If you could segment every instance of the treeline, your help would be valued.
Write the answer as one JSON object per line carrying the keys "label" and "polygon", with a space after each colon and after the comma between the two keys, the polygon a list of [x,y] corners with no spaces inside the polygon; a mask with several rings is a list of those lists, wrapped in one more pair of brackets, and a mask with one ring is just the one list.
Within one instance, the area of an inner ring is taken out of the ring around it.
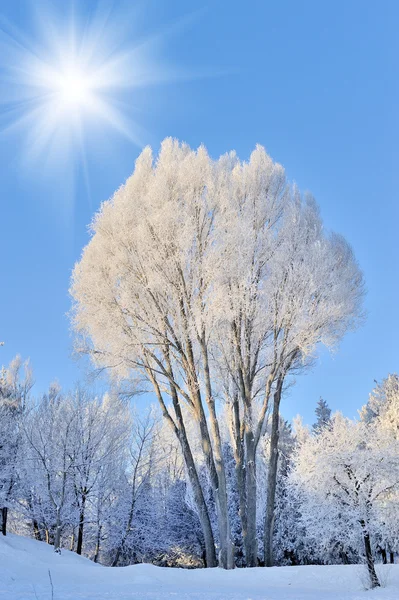
{"label": "treeline", "polygon": [[[56,551],[66,548],[106,565],[126,565],[145,561],[164,566],[206,567],[205,542],[195,500],[180,447],[167,424],[155,408],[138,412],[116,392],[97,397],[83,388],[64,394],[56,385],[40,398],[31,397],[31,376],[27,364],[24,371],[19,358],[1,373],[0,386],[0,500],[3,534],[7,529],[53,545]],[[393,562],[399,547],[399,529],[397,518],[399,503],[399,377],[392,374],[372,392],[357,421],[344,418],[338,413],[332,416],[327,404],[320,400],[316,411],[317,420],[311,431],[296,420],[294,432],[280,416],[279,456],[273,532],[273,547],[276,565],[359,563],[365,557],[374,585],[379,585],[373,559]],[[229,496],[229,518],[232,525],[233,553],[236,567],[246,566],[237,477],[226,409],[220,409],[221,433]],[[257,540],[261,543],[267,502],[267,488],[271,434],[270,414],[257,451],[258,494],[257,499]],[[217,515],[214,496],[200,448],[200,433],[193,427],[188,431],[217,549],[219,543]]]}
{"label": "treeline", "polygon": [[107,565],[123,565],[146,561],[167,565],[202,566],[202,540],[197,517],[186,501],[187,490],[181,458],[173,438],[152,409],[139,414],[115,394],[108,394],[98,397],[83,389],[77,389],[72,393],[63,393],[56,384],[41,398],[30,397],[31,375],[27,367],[23,375],[21,362],[18,357],[2,373],[0,381],[0,501],[3,536],[8,530],[52,544],[57,552],[66,548]]}

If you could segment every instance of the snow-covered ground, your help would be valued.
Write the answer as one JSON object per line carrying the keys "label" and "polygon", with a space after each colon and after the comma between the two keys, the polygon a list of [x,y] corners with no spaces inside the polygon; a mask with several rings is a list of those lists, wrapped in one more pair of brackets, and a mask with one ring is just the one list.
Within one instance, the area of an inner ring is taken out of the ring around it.
{"label": "snow-covered ground", "polygon": [[43,543],[9,534],[6,538],[0,536],[0,600],[51,600],[50,571],[54,589],[54,600],[265,600],[352,600],[371,599],[399,600],[399,565],[380,567],[386,587],[372,591],[363,591],[364,570],[359,566],[316,566],[245,569],[226,572],[218,569],[200,570],[167,569],[145,564],[122,568],[108,568],[97,565],[68,551],[63,551],[61,556],[55,555],[52,548]]}

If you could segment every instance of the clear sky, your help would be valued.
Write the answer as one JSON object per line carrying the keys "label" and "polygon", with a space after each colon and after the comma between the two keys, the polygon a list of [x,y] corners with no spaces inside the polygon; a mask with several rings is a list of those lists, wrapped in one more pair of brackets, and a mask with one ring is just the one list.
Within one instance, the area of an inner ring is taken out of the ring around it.
{"label": "clear sky", "polygon": [[[283,164],[290,179],[316,196],[327,228],[343,233],[352,245],[365,275],[368,293],[366,301],[367,321],[360,330],[347,336],[333,358],[323,352],[313,372],[300,376],[284,402],[283,412],[288,418],[299,412],[310,422],[319,395],[349,416],[354,416],[377,380],[399,368],[398,268],[399,56],[399,4],[394,0],[301,0],[247,0],[182,0],[129,2],[57,1],[0,0],[0,247],[1,265],[0,318],[0,364],[6,364],[17,353],[32,360],[38,393],[55,378],[67,388],[80,376],[80,369],[71,358],[72,339],[66,314],[70,307],[68,292],[71,270],[88,238],[87,227],[95,210],[126,180],[143,145],[151,144],[156,150],[164,136],[174,136],[194,146],[204,143],[213,157],[232,149],[246,159],[257,142],[265,146],[273,158]],[[103,104],[86,106],[79,118],[69,112],[58,114],[43,99],[43,77],[64,68],[72,46],[86,60],[84,77],[90,68],[102,71],[99,94]]]}

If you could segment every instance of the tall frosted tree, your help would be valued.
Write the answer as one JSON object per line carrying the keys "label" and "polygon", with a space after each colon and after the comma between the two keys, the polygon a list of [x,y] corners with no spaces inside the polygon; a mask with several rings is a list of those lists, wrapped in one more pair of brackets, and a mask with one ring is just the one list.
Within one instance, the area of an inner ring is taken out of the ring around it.
{"label": "tall frosted tree", "polygon": [[[350,327],[357,325],[362,300],[362,278],[351,250],[342,237],[325,233],[314,199],[301,197],[298,191],[286,183],[283,167],[273,162],[262,147],[257,147],[246,164],[231,153],[213,161],[202,146],[196,151],[167,138],[156,161],[147,147],[138,159],[132,176],[101,209],[92,223],[92,238],[75,268],[71,290],[74,300],[74,326],[81,335],[81,349],[89,352],[97,366],[111,369],[121,378],[144,376],[158,399],[163,414],[180,443],[205,541],[207,565],[216,564],[215,542],[211,522],[187,429],[192,423],[198,431],[202,456],[214,496],[217,518],[218,560],[221,567],[232,568],[234,563],[225,458],[221,432],[221,419],[228,417],[236,470],[241,522],[247,566],[255,566],[259,556],[256,539],[257,505],[256,450],[265,427],[266,415],[272,405],[271,445],[265,523],[265,563],[272,564],[272,540],[278,455],[279,409],[284,384],[292,371],[303,369],[312,361],[318,343],[332,348]],[[220,402],[226,403],[228,411],[217,410]]]}

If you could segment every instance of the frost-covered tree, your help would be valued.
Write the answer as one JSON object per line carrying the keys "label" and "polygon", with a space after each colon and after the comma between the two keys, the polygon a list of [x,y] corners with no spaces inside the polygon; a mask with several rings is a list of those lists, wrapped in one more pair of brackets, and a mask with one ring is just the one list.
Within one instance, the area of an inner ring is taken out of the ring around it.
{"label": "frost-covered tree", "polygon": [[58,385],[52,385],[48,393],[30,404],[21,422],[23,450],[19,466],[20,479],[19,500],[14,508],[18,514],[31,523],[35,538],[53,543],[56,551],[66,545],[80,555],[86,545],[85,553],[98,559],[105,523],[109,523],[110,511],[115,497],[116,481],[121,478],[128,438],[131,431],[131,411],[113,394],[106,394],[100,397],[79,387],[72,392],[62,393]]}
{"label": "frost-covered tree", "polygon": [[110,562],[109,558],[114,546],[113,540],[116,538],[116,509],[118,502],[118,498],[123,488],[122,483],[125,471],[125,448],[122,448],[119,456],[115,457],[115,460],[106,462],[102,464],[88,505],[88,512],[89,516],[86,528],[86,541],[88,539],[83,550],[84,554],[92,558],[94,562],[101,562],[107,564]]}
{"label": "frost-covered tree", "polygon": [[79,516],[76,551],[78,555],[82,553],[84,529],[86,518],[87,506],[98,489],[97,485],[108,464],[115,465],[116,460],[120,459],[120,453],[131,431],[131,417],[129,412],[116,396],[107,394],[101,398],[92,396],[86,391],[79,388],[73,393],[73,409],[76,415],[74,436],[75,440],[75,463],[73,471],[73,482],[75,493],[75,498]]}
{"label": "frost-covered tree", "polygon": [[312,428],[315,433],[319,432],[329,424],[331,419],[331,410],[327,403],[324,399],[320,397],[316,407],[315,412],[317,419],[315,423],[313,424]]}
{"label": "frost-covered tree", "polygon": [[376,386],[369,396],[368,402],[363,406],[360,412],[360,416],[362,420],[368,423],[378,420],[382,426],[391,432],[395,437],[399,438],[399,376],[395,373],[389,375],[380,383]]}
{"label": "frost-covered tree", "polygon": [[333,416],[329,429],[325,428],[316,435],[302,435],[301,441],[298,445],[294,459],[294,468],[291,474],[291,483],[295,491],[302,499],[300,510],[307,532],[325,546],[327,552],[333,536],[337,537],[344,548],[358,548],[360,553],[364,555],[372,587],[379,586],[379,581],[374,567],[373,552],[373,543],[378,535],[381,522],[397,497],[399,482],[399,449],[398,442],[387,439],[375,425],[348,420],[338,413]]}
{"label": "frost-covered tree", "polygon": [[[399,440],[399,376],[395,373],[387,376],[382,382],[378,384],[371,393],[365,406],[361,409],[360,414],[362,420],[367,423],[372,423],[379,430],[381,435],[387,438],[395,441]],[[399,507],[399,496],[397,493],[396,498],[396,503],[390,505],[392,509],[385,513],[384,517],[381,523],[383,530],[381,533],[380,548],[383,560],[387,562],[387,551],[390,555],[390,562],[394,562],[394,553],[398,551],[399,545],[399,528],[396,514]]]}
{"label": "frost-covered tree", "polygon": [[166,140],[155,163],[150,150],[146,148],[136,163],[134,174],[109,202],[105,203],[93,223],[93,236],[74,272],[71,291],[75,300],[74,325],[97,366],[111,369],[121,377],[144,375],[157,397],[164,416],[179,440],[203,532],[208,566],[215,565],[215,535],[187,430],[190,421],[195,423],[216,509],[219,564],[226,568],[234,567],[232,525],[228,507],[228,485],[220,417],[219,402],[230,404],[232,446],[234,455],[246,564],[257,564],[256,453],[269,406],[273,405],[264,546],[266,564],[272,564],[272,539],[278,458],[279,408],[283,387],[289,374],[308,365],[319,342],[331,348],[358,319],[362,295],[362,278],[350,248],[340,236],[325,234],[314,200],[301,198],[297,190],[286,184],[282,167],[275,164],[261,147],[256,148],[248,163],[243,163],[232,153],[212,161],[203,146],[196,151],[173,140]]}
{"label": "frost-covered tree", "polygon": [[32,375],[28,360],[23,364],[21,359],[18,355],[10,364],[7,369],[3,368],[0,372],[0,492],[1,526],[2,534],[6,536],[8,511],[18,479],[18,461],[21,448],[21,421],[28,396],[33,384]]}
{"label": "frost-covered tree", "polygon": [[61,550],[61,540],[62,530],[66,523],[70,523],[73,519],[72,508],[72,484],[77,463],[76,413],[73,398],[63,396],[59,393],[49,393],[40,403],[32,407],[28,416],[24,421],[23,425],[28,455],[26,456],[30,469],[31,478],[34,483],[38,482],[42,489],[42,494],[52,517],[52,525],[54,540],[54,549],[58,554]]}
{"label": "frost-covered tree", "polygon": [[[140,508],[139,504],[149,486],[152,472],[156,467],[156,432],[157,424],[155,415],[150,411],[142,417],[135,415],[128,445],[127,445],[125,478],[121,497],[117,509],[119,513],[119,533],[111,566],[117,566],[122,555],[128,553],[128,549],[138,545],[137,532],[143,533],[143,522],[138,526],[136,522],[136,516]],[[143,501],[141,509],[143,517],[145,503]]]}

